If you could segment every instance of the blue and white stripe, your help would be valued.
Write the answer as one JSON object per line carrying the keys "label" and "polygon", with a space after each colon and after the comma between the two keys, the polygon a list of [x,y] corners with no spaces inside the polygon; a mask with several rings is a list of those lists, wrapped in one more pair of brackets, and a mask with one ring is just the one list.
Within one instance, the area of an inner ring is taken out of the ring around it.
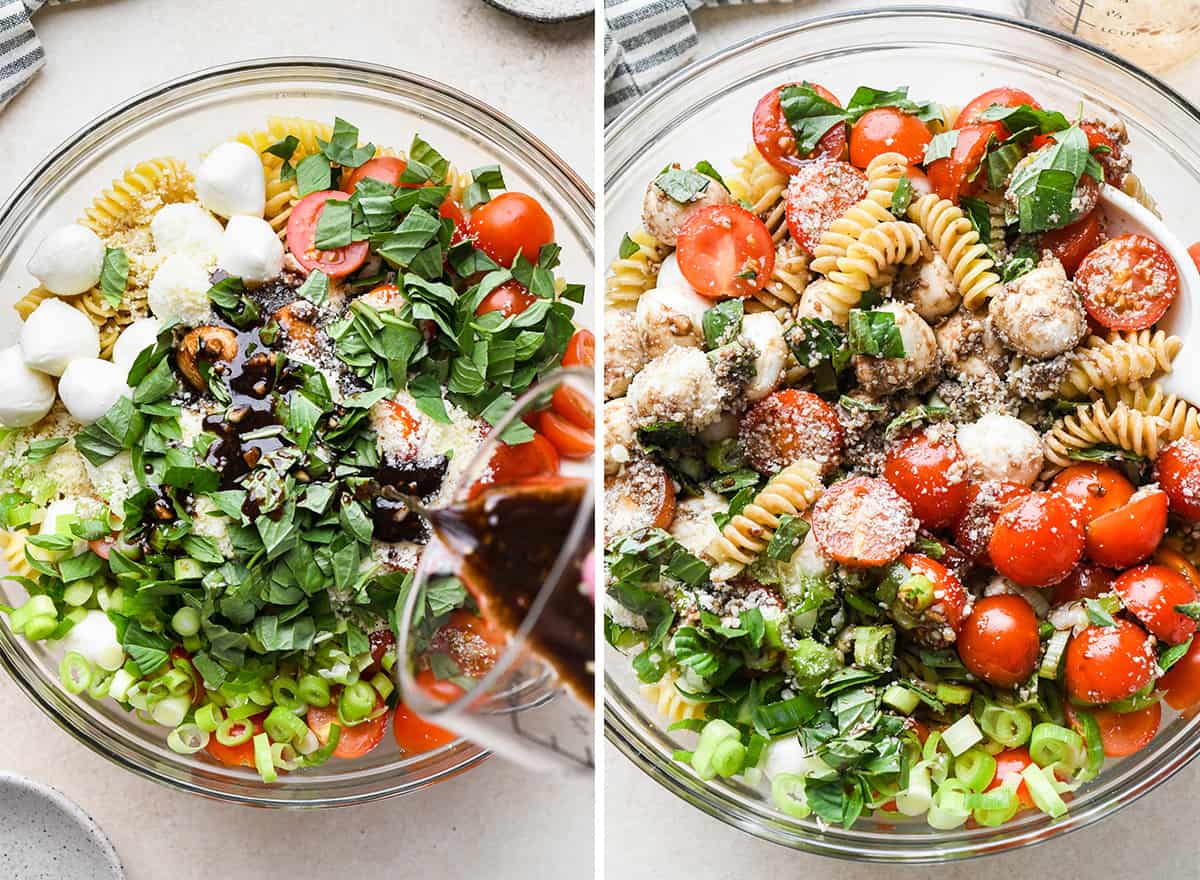
{"label": "blue and white stripe", "polygon": [[76,0],[0,0],[0,110],[18,92],[22,89],[45,62],[45,54],[41,43],[34,30],[31,19],[33,13],[46,4],[55,5],[72,2]]}
{"label": "blue and white stripe", "polygon": [[605,0],[605,122],[609,122],[641,94],[688,62],[699,41],[690,14],[698,8],[748,5],[789,0]]}

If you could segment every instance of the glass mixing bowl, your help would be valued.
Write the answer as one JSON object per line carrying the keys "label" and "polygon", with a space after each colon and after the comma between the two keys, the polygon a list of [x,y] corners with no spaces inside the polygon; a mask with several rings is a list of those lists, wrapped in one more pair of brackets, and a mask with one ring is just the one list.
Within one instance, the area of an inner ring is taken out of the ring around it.
{"label": "glass mixing bowl", "polygon": [[[607,130],[605,256],[615,257],[624,232],[638,228],[643,189],[667,162],[679,161],[685,168],[704,158],[724,172],[750,143],[750,120],[757,98],[778,84],[802,79],[818,82],[845,99],[861,83],[883,88],[909,84],[912,96],[960,105],[987,88],[1006,84],[1028,90],[1046,106],[1121,116],[1129,128],[1137,172],[1158,200],[1167,224],[1186,240],[1200,236],[1200,113],[1169,87],[1101,49],[1029,24],[995,16],[952,10],[907,8],[844,14],[811,21],[764,34],[682,70],[642,98]],[[1089,824],[1131,802],[1169,778],[1200,751],[1199,721],[1170,717],[1151,746],[1113,765],[1076,795],[1066,816],[1057,821],[1030,813],[1002,827],[936,831],[920,821],[896,825],[865,818],[850,829],[820,827],[813,819],[793,820],[772,809],[759,790],[735,784],[704,782],[670,757],[678,743],[639,692],[628,659],[608,647],[606,658],[606,729],[609,739],[647,774],[686,801],[729,824],[773,842],[826,855],[866,861],[935,862],[1004,851],[1054,837]]]}
{"label": "glass mixing bowl", "polygon": [[[501,163],[509,188],[534,194],[554,217],[564,274],[573,280],[593,277],[593,196],[589,187],[534,135],[492,108],[443,84],[400,70],[338,60],[287,58],[251,61],[204,71],[161,85],[103,114],[57,148],[24,180],[0,210],[0,344],[11,345],[20,324],[10,305],[36,283],[24,268],[37,243],[52,229],[73,221],[112,180],[138,161],[169,155],[194,163],[202,153],[243,130],[262,128],[270,114],[297,116],[331,122],[336,114],[355,123],[372,142],[406,148],[417,131],[462,169]],[[355,761],[334,761],[265,786],[252,771],[222,767],[199,756],[181,756],[166,748],[165,729],[148,727],[110,701],[100,703],[67,694],[58,684],[58,651],[15,637],[0,617],[0,662],[37,704],[59,725],[98,753],[139,774],[181,790],[245,804],[284,807],[333,806],[410,793],[477,765],[488,753],[462,740],[418,757],[402,757],[389,736],[378,749]],[[19,604],[20,587],[0,582],[0,604]]]}

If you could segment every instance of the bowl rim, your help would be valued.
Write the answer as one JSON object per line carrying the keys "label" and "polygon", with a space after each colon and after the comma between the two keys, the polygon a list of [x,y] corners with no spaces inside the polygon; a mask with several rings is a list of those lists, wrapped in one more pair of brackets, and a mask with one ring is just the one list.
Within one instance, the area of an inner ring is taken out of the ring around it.
{"label": "bowl rim", "polygon": [[[285,75],[289,72],[324,74],[363,74],[418,89],[429,96],[457,103],[520,143],[548,165],[539,176],[554,180],[583,216],[590,211],[594,245],[595,196],[593,190],[562,157],[528,129],[493,106],[440,81],[401,68],[334,57],[312,56],[267,56],[206,67],[157,83],[97,114],[52,148],[18,183],[0,205],[0,231],[9,223],[24,198],[39,185],[45,174],[74,149],[106,127],[119,127],[123,118],[144,105],[182,90],[236,74]],[[8,625],[0,625],[0,665],[42,712],[80,743],[118,766],[171,789],[239,805],[292,809],[310,809],[354,805],[411,794],[467,771],[490,758],[491,752],[459,739],[427,755],[440,760],[429,775],[418,778],[398,777],[402,780],[371,791],[340,792],[294,799],[279,795],[289,789],[262,784],[259,792],[214,790],[194,774],[173,775],[158,768],[157,762],[141,762],[111,750],[81,727],[22,673]],[[114,130],[100,133],[111,137]],[[51,681],[49,688],[62,687]]]}
{"label": "bowl rim", "polygon": [[[1003,837],[998,833],[1004,826],[977,840],[940,840],[941,835],[928,834],[929,839],[890,846],[887,842],[860,840],[861,833],[833,827],[824,832],[796,831],[791,825],[755,814],[707,783],[702,783],[680,765],[659,760],[657,755],[643,747],[647,743],[636,726],[614,711],[614,683],[605,666],[604,730],[606,739],[631,762],[669,792],[708,815],[753,836],[774,844],[840,860],[873,863],[932,864],[1010,852],[1054,839],[1090,825],[1120,810],[1172,778],[1200,753],[1200,736],[1181,743],[1186,734],[1200,730],[1200,716],[1189,721],[1167,747],[1174,753],[1148,755],[1144,775],[1119,792],[1113,792],[1056,821],[1040,815],[1033,826]],[[685,66],[651,88],[604,128],[605,156],[614,140],[629,136],[647,107],[665,99],[676,86],[757,46],[828,26],[859,21],[884,21],[900,17],[979,21],[1026,31],[1100,59],[1164,96],[1200,125],[1200,110],[1169,84],[1111,52],[1086,40],[1007,14],[936,5],[889,6],[817,16],[752,35]],[[614,180],[606,166],[605,189],[609,190]]]}

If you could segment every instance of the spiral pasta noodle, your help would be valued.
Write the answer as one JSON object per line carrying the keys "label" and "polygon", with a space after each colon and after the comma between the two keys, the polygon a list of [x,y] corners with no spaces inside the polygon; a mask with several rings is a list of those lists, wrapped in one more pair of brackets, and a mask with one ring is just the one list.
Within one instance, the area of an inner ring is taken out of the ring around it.
{"label": "spiral pasta noodle", "polygon": [[837,260],[837,272],[830,272],[828,276],[830,281],[863,293],[872,288],[880,286],[889,267],[912,264],[929,253],[926,237],[920,227],[912,223],[894,220],[885,222],[864,231],[858,240],[849,246],[844,256]]}
{"label": "spiral pasta noodle", "polygon": [[831,224],[818,242],[810,267],[813,271],[827,276],[838,269],[837,261],[846,255],[848,248],[863,235],[866,230],[895,219],[891,211],[892,198],[901,178],[906,173],[907,159],[898,153],[884,153],[871,160],[867,167],[868,191],[864,198]]}
{"label": "spiral pasta noodle", "polygon": [[749,210],[761,218],[777,242],[787,233],[786,216],[786,204],[783,196],[788,182],[787,177],[768,163],[755,146],[751,145],[742,157],[733,160],[737,172],[725,180],[729,190],[736,200],[744,202],[750,206]]}
{"label": "spiral pasta noodle", "polygon": [[655,286],[658,270],[668,251],[656,238],[642,228],[630,235],[630,240],[637,246],[637,250],[627,257],[619,257],[612,262],[606,282],[606,305],[610,307],[633,307],[643,293]]}
{"label": "spiral pasta noodle", "polygon": [[100,195],[86,211],[80,222],[103,239],[121,230],[148,224],[156,211],[165,204],[194,199],[193,177],[182,161],[167,156],[141,162],[128,170]]}
{"label": "spiral pasta noodle", "polygon": [[659,714],[670,723],[688,719],[703,719],[706,714],[706,704],[688,699],[675,686],[679,676],[672,672],[666,672],[658,682],[641,684],[639,689],[644,698],[654,704]]}
{"label": "spiral pasta noodle", "polygon": [[707,554],[717,563],[732,563],[740,567],[750,563],[765,549],[779,524],[779,518],[784,515],[797,515],[808,509],[816,500],[823,488],[818,465],[809,459],[801,459],[788,466],[775,475],[749,504],[729,522],[707,548]]}
{"label": "spiral pasta noodle", "polygon": [[290,160],[293,166],[299,163],[302,159],[319,151],[318,139],[328,141],[332,134],[332,129],[328,125],[296,117],[273,116],[268,119],[267,128],[263,130],[238,133],[236,140],[249,146],[257,152],[263,165],[266,190],[264,217],[281,237],[284,233],[292,208],[299,197],[295,179],[282,180],[280,176],[283,159],[265,151],[271,146],[291,136],[297,138],[298,144]]}
{"label": "spiral pasta noodle", "polygon": [[1106,390],[1105,399],[1110,408],[1122,403],[1132,409],[1162,420],[1166,423],[1166,441],[1174,441],[1185,437],[1200,441],[1200,409],[1172,394],[1166,394],[1159,384],[1155,383],[1147,387],[1139,383]]}
{"label": "spiral pasta noodle", "polygon": [[773,311],[793,305],[798,302],[811,277],[809,269],[809,256],[788,236],[776,246],[775,262],[771,277],[765,288],[754,294],[755,299]]}
{"label": "spiral pasta noodle", "polygon": [[964,304],[971,309],[977,308],[997,292],[1001,283],[999,276],[993,271],[994,263],[986,255],[987,248],[980,242],[978,233],[960,209],[952,202],[931,193],[916,200],[909,207],[909,217],[922,228],[929,240],[942,256],[953,275]]}
{"label": "spiral pasta noodle", "polygon": [[36,573],[26,558],[25,549],[27,545],[24,533],[17,531],[0,532],[0,559],[11,576],[30,578],[36,577]]}
{"label": "spiral pasta noodle", "polygon": [[1156,216],[1161,219],[1161,214],[1155,200],[1150,194],[1139,177],[1134,172],[1127,172],[1121,180],[1120,189]]}
{"label": "spiral pasta noodle", "polygon": [[45,300],[56,296],[44,287],[38,286],[31,290],[15,302],[13,307],[23,322],[29,315]]}
{"label": "spiral pasta noodle", "polygon": [[1074,462],[1071,453],[1107,444],[1151,460],[1155,458],[1167,438],[1168,424],[1163,418],[1132,408],[1122,401],[1110,406],[1105,400],[1097,400],[1056,421],[1042,439],[1047,460],[1056,468],[1068,467]]}
{"label": "spiral pasta noodle", "polygon": [[1122,333],[1114,332],[1106,338],[1092,335],[1073,353],[1071,366],[1060,388],[1060,396],[1070,399],[1079,399],[1120,386],[1126,386],[1152,377],[1161,372],[1170,372],[1173,360],[1182,346],[1182,340],[1164,332],[1147,330]]}

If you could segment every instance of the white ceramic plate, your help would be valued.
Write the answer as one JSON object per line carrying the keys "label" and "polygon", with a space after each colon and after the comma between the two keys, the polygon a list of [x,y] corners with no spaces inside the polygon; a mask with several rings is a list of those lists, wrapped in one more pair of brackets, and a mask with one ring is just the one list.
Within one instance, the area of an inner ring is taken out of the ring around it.
{"label": "white ceramic plate", "polygon": [[125,875],[118,857],[109,839],[86,812],[56,789],[15,774],[0,773],[0,877],[16,880],[123,880]]}

